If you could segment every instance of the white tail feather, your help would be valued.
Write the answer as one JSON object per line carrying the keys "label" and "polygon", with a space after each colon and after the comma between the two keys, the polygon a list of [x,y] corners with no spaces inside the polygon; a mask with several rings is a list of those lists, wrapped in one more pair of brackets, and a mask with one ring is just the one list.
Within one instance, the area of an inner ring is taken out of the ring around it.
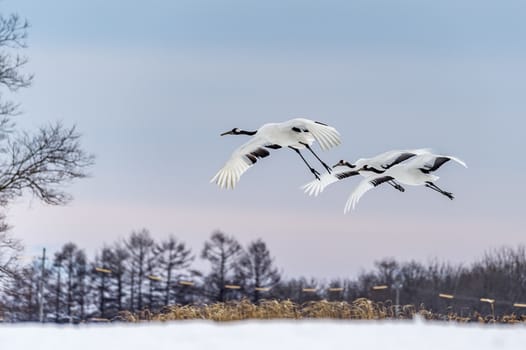
{"label": "white tail feather", "polygon": [[304,191],[304,192],[310,196],[317,196],[323,192],[326,187],[333,183],[337,182],[339,180],[332,174],[326,173],[320,176],[320,180],[316,179],[306,184],[301,187]]}

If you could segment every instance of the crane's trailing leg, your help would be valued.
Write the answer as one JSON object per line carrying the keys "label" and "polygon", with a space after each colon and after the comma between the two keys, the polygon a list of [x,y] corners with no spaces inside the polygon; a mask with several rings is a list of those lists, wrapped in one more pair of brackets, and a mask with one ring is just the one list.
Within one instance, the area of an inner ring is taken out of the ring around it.
{"label": "crane's trailing leg", "polygon": [[434,190],[442,194],[452,200],[455,198],[451,192],[447,192],[441,189],[433,183],[431,182],[426,182],[426,184],[425,186]]}
{"label": "crane's trailing leg", "polygon": [[319,157],[312,149],[308,144],[304,143],[302,143],[318,160],[324,167],[328,172],[329,174],[332,173],[332,168],[328,166],[325,162],[322,161]]}
{"label": "crane's trailing leg", "polygon": [[289,146],[289,148],[295,151],[301,158],[305,163],[312,173],[313,173],[317,180],[320,180],[320,173],[309,164],[303,156],[299,150],[291,146]]}

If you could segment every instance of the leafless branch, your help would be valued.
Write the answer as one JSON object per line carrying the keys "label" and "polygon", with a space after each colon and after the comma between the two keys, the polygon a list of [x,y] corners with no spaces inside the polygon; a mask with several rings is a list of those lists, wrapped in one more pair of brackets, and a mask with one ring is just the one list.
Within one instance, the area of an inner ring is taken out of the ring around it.
{"label": "leafless branch", "polygon": [[17,263],[18,254],[21,252],[22,248],[20,241],[12,237],[9,232],[9,227],[5,221],[5,214],[0,214],[0,284],[2,284],[2,280],[7,277],[11,277],[15,275]]}
{"label": "leafless branch", "polygon": [[75,127],[65,128],[59,123],[40,128],[34,136],[24,133],[7,141],[6,158],[0,165],[0,205],[5,205],[13,199],[22,195],[24,190],[28,190],[45,203],[49,204],[58,205],[67,203],[72,197],[61,189],[64,184],[78,178],[88,177],[87,168],[93,164],[93,156],[85,153],[82,149],[79,142],[80,134],[76,132]]}
{"label": "leafless branch", "polygon": [[[31,85],[33,79],[33,75],[24,73],[22,69],[28,61],[27,57],[19,54],[16,50],[26,48],[27,29],[29,28],[28,22],[22,19],[15,13],[5,17],[0,14],[0,86],[7,88],[10,92],[14,92],[21,88],[27,87]],[[0,94],[0,115],[6,120],[0,120],[0,130],[5,130],[9,117],[18,114],[18,104],[8,100],[4,100],[3,94]]]}

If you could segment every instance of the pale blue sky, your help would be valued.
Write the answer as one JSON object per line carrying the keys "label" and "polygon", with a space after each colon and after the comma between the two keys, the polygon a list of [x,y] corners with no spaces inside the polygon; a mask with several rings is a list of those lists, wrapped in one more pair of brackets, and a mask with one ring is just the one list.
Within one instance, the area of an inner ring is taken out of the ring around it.
{"label": "pale blue sky", "polygon": [[[260,236],[268,243],[277,263],[289,275],[350,276],[382,256],[424,260],[435,257],[459,262],[472,260],[491,247],[524,243],[523,210],[525,164],[521,161],[525,147],[526,73],[526,5],[521,1],[258,1],[92,1],[88,2],[4,0],[0,5],[4,12],[15,11],[31,21],[28,70],[36,74],[34,86],[14,96],[22,104],[24,112],[18,125],[29,128],[54,119],[76,124],[84,134],[84,146],[98,156],[92,178],[69,187],[76,200],[65,208],[45,207],[27,198],[9,209],[14,234],[24,239],[29,248],[54,247],[70,239],[91,250],[142,227],[149,227],[157,238],[172,232],[198,251],[215,228],[234,235],[244,243]],[[410,188],[403,195],[387,188],[369,192],[352,215],[342,216],[343,206],[357,180],[336,185],[316,200],[304,196],[298,187],[312,178],[294,153],[280,150],[247,172],[234,192],[221,191],[207,182],[245,138],[219,137],[219,133],[234,127],[253,129],[266,122],[287,120],[298,115],[326,122],[341,130],[344,142],[340,148],[321,154],[328,163],[372,155],[392,148],[433,147],[436,151],[458,155],[470,165],[468,170],[449,164],[442,169],[438,185],[456,194],[454,202],[423,188]]]}

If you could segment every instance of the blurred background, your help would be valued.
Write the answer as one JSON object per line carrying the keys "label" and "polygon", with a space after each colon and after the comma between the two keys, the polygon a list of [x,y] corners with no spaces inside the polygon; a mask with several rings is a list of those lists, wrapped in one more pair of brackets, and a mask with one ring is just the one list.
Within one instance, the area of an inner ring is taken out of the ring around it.
{"label": "blurred background", "polygon": [[[92,255],[103,245],[128,237],[131,231],[146,227],[157,240],[173,234],[198,253],[212,232],[219,229],[244,244],[262,237],[286,276],[353,277],[382,257],[425,262],[437,258],[457,263],[470,262],[491,248],[524,243],[523,199],[524,195],[525,101],[526,5],[520,1],[339,1],[149,1],[54,1],[5,0],[0,4],[3,13],[18,13],[30,22],[26,71],[36,74],[33,86],[13,95],[24,113],[15,119],[20,128],[30,128],[56,120],[78,125],[84,148],[97,156],[89,178],[66,188],[76,199],[64,207],[45,206],[30,196],[18,200],[6,212],[13,236],[22,239],[28,254],[39,254],[44,246],[53,252],[70,240]],[[233,192],[222,190],[207,182],[244,140],[243,136],[219,137],[220,133],[236,127],[252,130],[267,122],[287,120],[299,116],[321,121],[338,128],[344,141],[340,147],[320,154],[328,164],[374,155],[389,149],[431,147],[438,153],[456,155],[468,163],[468,170],[450,163],[440,169],[437,185],[456,194],[454,202],[423,187],[409,188],[402,194],[385,186],[367,194],[353,213],[343,216],[343,207],[358,178],[331,187],[318,198],[309,198],[298,188],[313,178],[296,154],[280,149],[248,171]],[[198,258],[193,266],[207,266]]]}

